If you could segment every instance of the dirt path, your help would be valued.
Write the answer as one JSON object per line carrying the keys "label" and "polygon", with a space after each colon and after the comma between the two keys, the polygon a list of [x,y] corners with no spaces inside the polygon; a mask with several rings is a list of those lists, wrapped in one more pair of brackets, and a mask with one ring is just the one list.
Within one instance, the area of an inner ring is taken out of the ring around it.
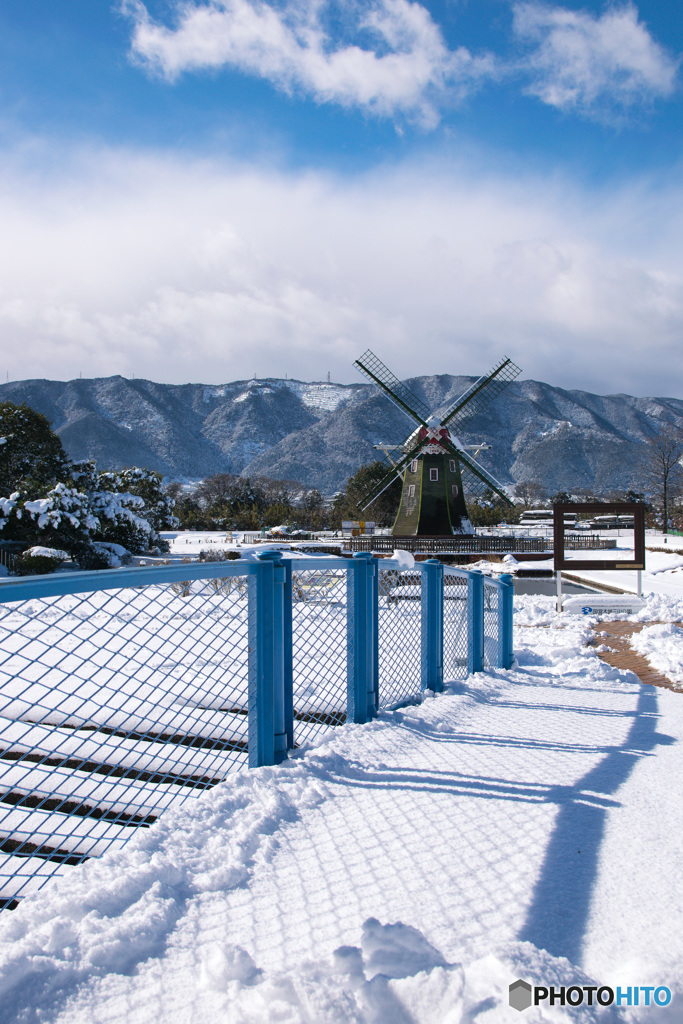
{"label": "dirt path", "polygon": [[683,687],[675,683],[652,667],[647,659],[637,653],[630,645],[630,637],[635,633],[640,632],[644,625],[652,625],[656,623],[636,623],[625,621],[598,622],[595,628],[595,636],[589,645],[596,647],[605,644],[610,650],[598,652],[598,656],[607,663],[617,668],[634,672],[643,683],[667,688],[676,692],[683,692]]}

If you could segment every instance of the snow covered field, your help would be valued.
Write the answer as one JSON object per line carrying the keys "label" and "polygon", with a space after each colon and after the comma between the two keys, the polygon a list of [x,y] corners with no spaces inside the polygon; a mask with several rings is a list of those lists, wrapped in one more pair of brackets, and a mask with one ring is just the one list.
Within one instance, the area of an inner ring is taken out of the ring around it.
{"label": "snow covered field", "polygon": [[[184,808],[169,811],[121,849],[80,866],[0,918],[0,994],[3,1024],[103,1024],[107,1022],[305,1022],[309,1024],[443,1024],[521,1021],[681,1021],[683,994],[683,889],[680,866],[683,807],[676,783],[683,772],[683,700],[678,694],[640,685],[635,677],[604,665],[587,644],[589,621],[552,612],[553,598],[516,599],[516,668],[477,675],[414,707],[383,713],[374,724],[333,729],[280,766],[235,775]],[[674,996],[669,1007],[532,1007],[520,1015],[508,1006],[508,985],[518,978],[541,985],[669,986]]]}

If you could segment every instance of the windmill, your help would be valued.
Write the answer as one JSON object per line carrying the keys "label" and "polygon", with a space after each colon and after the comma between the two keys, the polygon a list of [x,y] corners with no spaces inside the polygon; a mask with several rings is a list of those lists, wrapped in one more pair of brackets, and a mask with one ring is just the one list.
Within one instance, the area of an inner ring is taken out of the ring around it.
{"label": "windmill", "polygon": [[482,411],[522,372],[510,359],[504,358],[487,374],[479,379],[460,397],[446,414],[437,416],[368,349],[353,364],[414,422],[415,428],[402,445],[375,445],[385,454],[387,473],[368,493],[360,504],[364,510],[397,478],[402,478],[403,484],[400,506],[392,531],[393,536],[440,536],[473,532],[467,509],[463,487],[464,476],[468,493],[476,497],[488,491],[495,492],[506,504],[513,504],[494,477],[475,460],[479,453],[490,446],[483,444],[471,446],[463,445],[455,433]]}

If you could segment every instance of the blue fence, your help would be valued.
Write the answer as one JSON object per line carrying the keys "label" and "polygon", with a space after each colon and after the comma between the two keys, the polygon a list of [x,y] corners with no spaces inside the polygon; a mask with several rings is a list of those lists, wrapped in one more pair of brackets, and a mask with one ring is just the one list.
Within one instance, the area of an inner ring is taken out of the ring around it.
{"label": "blue fence", "polygon": [[0,584],[0,907],[8,907],[72,865],[122,845],[138,827],[150,825],[161,813],[244,767],[277,764],[292,750],[339,722],[368,722],[378,711],[488,668],[512,665],[512,578],[493,580],[431,560],[407,569],[394,560],[359,553],[351,559],[328,557],[283,560],[279,552],[266,551],[254,562],[199,563],[12,579]]}

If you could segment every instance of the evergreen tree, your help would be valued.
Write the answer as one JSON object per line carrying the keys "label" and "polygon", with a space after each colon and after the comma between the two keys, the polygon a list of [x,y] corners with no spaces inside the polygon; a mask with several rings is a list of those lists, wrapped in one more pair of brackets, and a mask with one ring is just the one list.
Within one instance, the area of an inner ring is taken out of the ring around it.
{"label": "evergreen tree", "polygon": [[335,497],[330,518],[332,527],[339,530],[343,520],[371,520],[381,527],[392,527],[401,501],[402,481],[400,477],[393,481],[389,486],[364,512],[359,505],[368,493],[386,474],[386,464],[381,461],[375,461],[360,468],[347,482],[345,491]]}
{"label": "evergreen tree", "polygon": [[54,432],[48,419],[24,404],[18,405],[8,401],[0,403],[0,495],[9,495],[17,491],[23,492],[31,498],[44,493],[61,480],[65,479],[68,472],[69,460],[59,438]]}
{"label": "evergreen tree", "polygon": [[511,517],[518,517],[519,513],[505,505],[491,489],[487,488],[481,497],[468,500],[467,505],[470,520],[475,527],[495,526],[503,522],[509,522]]}

